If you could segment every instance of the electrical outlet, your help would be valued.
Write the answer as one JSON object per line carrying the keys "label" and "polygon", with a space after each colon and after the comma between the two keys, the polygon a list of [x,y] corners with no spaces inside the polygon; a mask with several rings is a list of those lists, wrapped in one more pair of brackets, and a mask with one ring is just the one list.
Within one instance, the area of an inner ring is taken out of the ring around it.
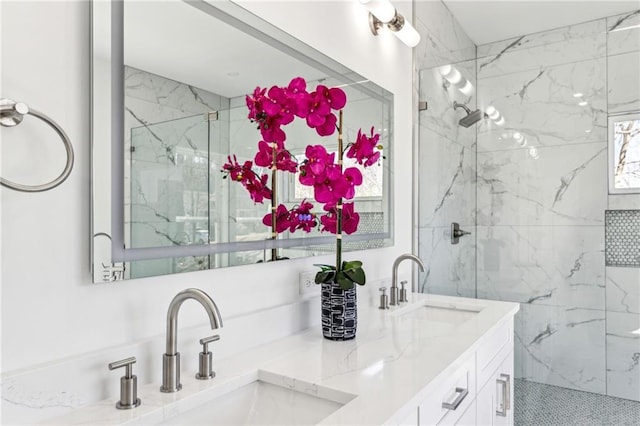
{"label": "electrical outlet", "polygon": [[316,296],[320,294],[320,285],[315,283],[315,276],[318,271],[307,271],[299,273],[299,295],[305,298],[310,297]]}

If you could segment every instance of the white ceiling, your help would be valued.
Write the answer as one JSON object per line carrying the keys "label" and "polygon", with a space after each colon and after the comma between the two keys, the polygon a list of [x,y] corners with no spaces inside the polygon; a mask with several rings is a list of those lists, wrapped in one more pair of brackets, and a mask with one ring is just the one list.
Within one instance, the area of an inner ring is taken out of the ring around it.
{"label": "white ceiling", "polygon": [[492,0],[442,0],[459,22],[462,27],[475,44],[479,45],[584,22],[640,9],[640,0],[504,0],[500,1]]}

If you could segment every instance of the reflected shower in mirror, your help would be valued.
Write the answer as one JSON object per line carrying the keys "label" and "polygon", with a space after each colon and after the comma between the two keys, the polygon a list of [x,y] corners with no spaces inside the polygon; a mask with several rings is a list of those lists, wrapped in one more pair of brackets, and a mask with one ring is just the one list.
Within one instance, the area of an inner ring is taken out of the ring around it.
{"label": "reflected shower in mirror", "polygon": [[[258,86],[284,85],[297,75],[305,78],[311,88],[318,84],[341,87],[348,96],[344,125],[346,139],[353,142],[360,127],[374,125],[385,147],[386,161],[366,171],[365,182],[357,202],[362,221],[358,232],[344,239],[347,251],[385,246],[391,243],[390,178],[393,95],[231,2],[175,1],[127,1],[119,2],[93,2],[93,182],[94,281],[100,282],[254,263],[267,260],[269,249],[278,248],[282,256],[291,258],[332,253],[334,247],[332,235],[316,231],[305,235],[282,233],[275,242],[261,220],[270,206],[253,202],[240,185],[229,185],[220,171],[230,153],[235,153],[240,161],[253,160],[260,135],[254,123],[249,122],[245,97]],[[306,145],[327,142],[296,122],[289,127],[287,145],[292,154],[302,153]],[[278,183],[284,203],[291,206],[309,194],[296,180],[284,175]]]}

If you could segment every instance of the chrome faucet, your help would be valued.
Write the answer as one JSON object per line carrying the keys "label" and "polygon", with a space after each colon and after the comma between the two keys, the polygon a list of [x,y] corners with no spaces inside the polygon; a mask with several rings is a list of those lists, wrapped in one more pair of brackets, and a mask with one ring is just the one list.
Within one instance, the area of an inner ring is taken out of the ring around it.
{"label": "chrome faucet", "polygon": [[163,356],[163,376],[161,392],[169,393],[181,390],[182,386],[180,382],[180,355],[177,349],[177,318],[179,310],[183,302],[188,299],[193,299],[199,302],[205,309],[209,316],[212,330],[222,327],[222,319],[219,311],[212,298],[203,291],[195,288],[191,288],[179,292],[170,303],[167,316],[166,352]]}
{"label": "chrome faucet", "polygon": [[424,265],[420,258],[412,254],[402,254],[394,261],[392,269],[392,282],[390,292],[390,305],[398,305],[398,287],[397,282],[398,268],[400,264],[403,260],[411,260],[417,263],[422,271],[424,272]]}

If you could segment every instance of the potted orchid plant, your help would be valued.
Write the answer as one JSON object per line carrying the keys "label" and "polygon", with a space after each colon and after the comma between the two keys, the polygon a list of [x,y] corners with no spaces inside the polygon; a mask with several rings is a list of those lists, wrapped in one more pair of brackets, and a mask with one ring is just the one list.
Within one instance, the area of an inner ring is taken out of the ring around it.
{"label": "potted orchid plant", "polygon": [[[274,86],[269,89],[257,87],[252,94],[247,96],[248,118],[256,124],[262,138],[258,143],[255,159],[239,163],[235,155],[230,155],[222,170],[231,180],[241,183],[246,189],[255,203],[262,203],[266,200],[271,200],[271,211],[263,217],[263,224],[271,228],[271,239],[277,239],[277,235],[285,231],[294,232],[300,230],[308,232],[317,227],[323,232],[329,232],[336,235],[336,260],[334,265],[317,265],[320,269],[315,278],[316,284],[322,284],[323,326],[324,337],[335,340],[345,340],[355,337],[357,318],[355,299],[355,284],[362,285],[366,284],[366,276],[361,262],[357,260],[342,261],[342,235],[356,232],[360,218],[352,201],[356,194],[356,187],[362,184],[363,177],[358,167],[344,167],[343,157],[350,158],[365,168],[380,163],[382,147],[379,142],[380,136],[371,128],[369,135],[359,130],[355,141],[343,143],[343,109],[348,101],[343,89],[318,85],[314,91],[308,92],[304,78],[296,77],[285,87]],[[329,152],[323,144],[307,145],[303,158],[299,160],[286,149],[286,133],[282,128],[297,118],[304,119],[308,127],[314,129],[319,136],[330,136],[338,132],[337,152]],[[277,202],[277,171],[297,174],[300,184],[313,188],[313,197],[322,207],[322,212],[314,211],[314,205],[305,199],[290,208]],[[254,166],[270,169],[271,174],[254,172]],[[271,261],[280,259],[275,248],[271,252]]]}

